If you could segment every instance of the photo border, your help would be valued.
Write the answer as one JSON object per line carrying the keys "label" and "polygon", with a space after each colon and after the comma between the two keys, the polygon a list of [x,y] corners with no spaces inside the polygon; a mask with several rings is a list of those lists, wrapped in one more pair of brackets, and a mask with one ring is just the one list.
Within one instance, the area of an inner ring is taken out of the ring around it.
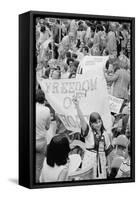
{"label": "photo border", "polygon": [[[45,188],[73,186],[92,185],[101,184],[105,184],[122,183],[135,182],[135,18],[131,17],[110,16],[98,15],[81,14],[71,13],[46,12],[39,11],[30,11],[30,68],[29,75],[30,87],[29,89],[31,94],[30,97],[30,128],[30,141],[29,147],[30,149],[30,188]],[[126,22],[131,23],[131,79],[131,92],[130,90],[131,98],[131,136],[132,134],[131,141],[131,150],[132,154],[131,165],[131,177],[129,178],[108,179],[89,180],[73,181],[75,182],[68,181],[62,182],[36,183],[35,180],[35,133],[35,118],[36,114],[35,109],[35,92],[36,86],[35,88],[36,78],[36,72],[35,67],[36,63],[36,59],[35,52],[36,54],[35,27],[35,20],[37,17],[60,18],[74,19],[87,20],[92,19],[106,21],[104,20],[109,21]]]}

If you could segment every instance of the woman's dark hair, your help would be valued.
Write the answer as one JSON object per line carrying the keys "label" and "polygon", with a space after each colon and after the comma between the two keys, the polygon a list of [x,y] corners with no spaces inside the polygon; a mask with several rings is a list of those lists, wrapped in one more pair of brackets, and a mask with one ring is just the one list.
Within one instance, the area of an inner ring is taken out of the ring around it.
{"label": "woman's dark hair", "polygon": [[66,57],[69,58],[71,58],[71,52],[67,51],[66,53]]}
{"label": "woman's dark hair", "polygon": [[41,32],[45,32],[46,31],[45,26],[42,26],[40,30]]}
{"label": "woman's dark hair", "polygon": [[83,31],[84,29],[84,28],[83,24],[80,24],[78,28],[78,31]]}
{"label": "woman's dark hair", "polygon": [[57,66],[56,69],[60,71],[60,66]]}
{"label": "woman's dark hair", "polygon": [[105,66],[105,68],[108,70],[110,62],[109,61],[108,59]]}
{"label": "woman's dark hair", "polygon": [[72,57],[73,59],[77,59],[78,55],[74,53],[72,53]]}
{"label": "woman's dark hair", "polygon": [[95,32],[95,28],[96,29],[94,24],[92,24],[90,28],[91,28],[91,31]]}
{"label": "woman's dark hair", "polygon": [[108,178],[111,179],[115,178],[117,174],[119,169],[117,168],[112,168],[110,174]]}
{"label": "woman's dark hair", "polygon": [[60,20],[58,18],[56,21],[57,24],[60,24]]}
{"label": "woman's dark hair", "polygon": [[128,26],[125,22],[123,25],[123,29],[128,30]]}
{"label": "woman's dark hair", "polygon": [[59,166],[61,165],[65,165],[67,163],[68,155],[70,151],[69,142],[68,138],[64,135],[63,137],[63,135],[60,135],[53,137],[49,145],[48,144],[47,153],[47,163],[49,166],[54,167],[55,164]]}
{"label": "woman's dark hair", "polygon": [[84,46],[83,48],[88,54],[89,50],[88,46]]}
{"label": "woman's dark hair", "polygon": [[[105,53],[108,57],[109,53],[108,49],[105,49]],[[104,52],[104,49],[103,50]]]}
{"label": "woman's dark hair", "polygon": [[96,28],[96,32],[103,31],[104,30],[101,24],[97,24]]}
{"label": "woman's dark hair", "polygon": [[51,51],[52,49],[52,43],[49,43],[48,46]]}
{"label": "woman's dark hair", "polygon": [[41,103],[39,104],[43,104],[45,100],[45,96],[44,92],[40,89],[37,89],[36,92],[36,102]]}
{"label": "woman's dark hair", "polygon": [[83,24],[82,20],[81,22],[80,20],[78,23],[79,26]]}
{"label": "woman's dark hair", "polygon": [[74,62],[74,59],[72,58],[68,58],[66,62],[69,66],[70,61]]}
{"label": "woman's dark hair", "polygon": [[98,119],[102,121],[101,133],[103,133],[105,130],[103,123],[103,121],[100,115],[98,114],[100,113],[94,112],[90,114],[89,123],[89,124],[94,123],[96,123]]}

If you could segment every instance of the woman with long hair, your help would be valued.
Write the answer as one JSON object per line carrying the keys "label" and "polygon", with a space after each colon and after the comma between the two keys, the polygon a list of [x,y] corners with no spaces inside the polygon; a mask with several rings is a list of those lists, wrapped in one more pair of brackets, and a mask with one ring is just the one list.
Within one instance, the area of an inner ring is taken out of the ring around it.
{"label": "woman with long hair", "polygon": [[111,145],[109,136],[104,126],[103,121],[99,113],[95,112],[92,112],[90,115],[89,120],[89,124],[86,122],[79,106],[79,103],[76,97],[75,99],[74,97],[73,101],[79,117],[81,126],[81,133],[85,139],[85,141],[86,149],[94,153],[95,153],[95,157],[94,176],[93,174],[94,179],[102,179],[107,178],[107,163],[108,159],[107,158],[108,154],[112,151],[112,147]]}

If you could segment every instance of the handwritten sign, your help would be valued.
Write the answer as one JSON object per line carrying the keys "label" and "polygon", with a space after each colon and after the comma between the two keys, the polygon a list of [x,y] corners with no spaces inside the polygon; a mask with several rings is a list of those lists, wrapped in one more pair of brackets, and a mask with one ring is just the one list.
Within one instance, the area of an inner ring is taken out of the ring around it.
{"label": "handwritten sign", "polygon": [[110,111],[114,113],[117,113],[118,114],[121,108],[123,101],[123,99],[117,98],[111,95],[109,95],[109,99]]}
{"label": "handwritten sign", "polygon": [[72,99],[75,94],[79,99],[80,107],[85,118],[87,122],[89,121],[89,117],[92,112],[98,112],[101,116],[103,120],[105,128],[110,131],[111,125],[111,117],[109,107],[109,102],[108,95],[106,87],[106,83],[104,79],[101,77],[90,74],[90,75],[86,77],[82,76],[78,78],[70,79],[49,80],[47,79],[39,79],[38,81],[41,87],[45,94],[45,96],[48,101],[55,110],[58,115],[68,130],[76,131],[80,131],[80,122]]}
{"label": "handwritten sign", "polygon": [[106,63],[109,58],[108,56],[84,56],[81,61],[78,68],[77,72],[78,76],[80,74],[93,73],[96,77],[96,75],[101,76],[103,76],[103,68],[104,68]]}

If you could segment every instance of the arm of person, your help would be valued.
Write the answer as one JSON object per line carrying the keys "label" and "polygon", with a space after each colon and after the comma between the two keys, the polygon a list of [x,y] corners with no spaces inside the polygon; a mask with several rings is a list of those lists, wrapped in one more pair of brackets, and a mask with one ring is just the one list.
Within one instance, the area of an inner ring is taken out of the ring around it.
{"label": "arm of person", "polygon": [[69,163],[67,163],[66,167],[61,171],[58,177],[58,180],[56,181],[67,181],[68,179],[69,165]]}
{"label": "arm of person", "polygon": [[104,72],[105,78],[108,82],[109,81],[114,82],[119,78],[119,74],[118,71],[112,76],[110,76],[105,73]]}
{"label": "arm of person", "polygon": [[112,151],[113,149],[113,147],[110,141],[110,137],[108,133],[106,133],[104,134],[105,140],[105,153],[107,157]]}
{"label": "arm of person", "polygon": [[88,128],[87,122],[85,120],[82,112],[79,106],[79,103],[76,97],[74,97],[73,100],[73,102],[77,111],[78,116],[80,120],[80,124],[83,132],[85,132]]}
{"label": "arm of person", "polygon": [[110,153],[112,152],[113,148],[113,146],[111,144],[110,139],[108,134],[106,134],[108,133],[104,134],[105,138],[105,154],[107,159],[107,163],[108,169],[107,169],[110,175],[111,169],[111,157]]}

